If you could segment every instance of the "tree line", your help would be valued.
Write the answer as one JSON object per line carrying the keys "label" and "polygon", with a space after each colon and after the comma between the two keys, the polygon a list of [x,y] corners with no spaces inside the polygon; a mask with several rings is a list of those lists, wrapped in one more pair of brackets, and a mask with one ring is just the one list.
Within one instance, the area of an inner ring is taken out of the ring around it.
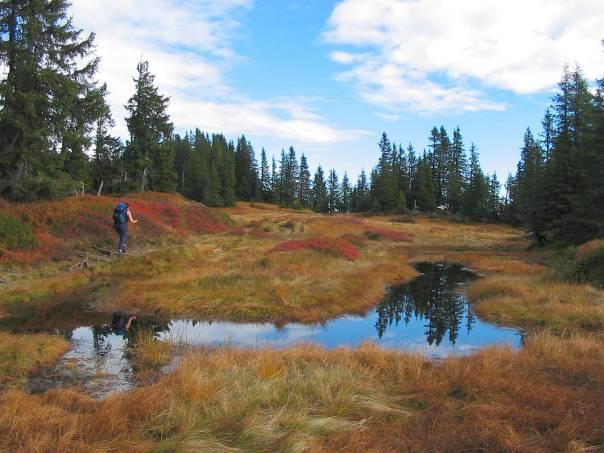
{"label": "tree line", "polygon": [[473,217],[496,217],[499,213],[498,183],[495,175],[485,178],[478,162],[477,150],[472,144],[468,162],[459,128],[454,131],[452,141],[442,127],[431,132],[429,150],[417,157],[411,145],[406,149],[391,143],[385,132],[379,142],[380,160],[368,176],[363,170],[354,185],[346,174],[340,179],[335,170],[324,171],[320,165],[311,177],[307,159],[303,154],[298,157],[293,147],[270,159],[263,148],[258,160],[252,145],[243,135],[233,143],[222,135],[191,131],[182,136],[174,133],[174,127],[167,112],[169,98],[159,92],[147,61],[139,61],[133,81],[134,91],[126,105],[129,136],[125,142],[110,133],[115,123],[106,99],[107,87],[95,79],[99,60],[94,54],[94,33],[84,37],[81,30],[75,29],[68,14],[69,3],[65,0],[43,1],[14,0],[0,3],[0,61],[7,67],[7,76],[0,84],[0,145],[2,152],[0,167],[2,196],[15,200],[54,198],[85,190],[101,193],[121,193],[135,191],[176,191],[212,206],[230,206],[237,200],[260,200],[288,207],[308,208],[320,212],[433,210],[441,207]]}
{"label": "tree line", "polygon": [[458,126],[450,135],[443,126],[430,130],[427,148],[418,154],[410,143],[406,148],[392,141],[384,131],[378,143],[379,159],[368,175],[364,170],[353,183],[346,172],[340,179],[335,170],[325,170],[319,165],[312,175],[305,154],[297,155],[293,147],[270,158],[263,148],[259,156],[244,135],[233,141],[220,134],[209,134],[197,129],[178,136],[167,112],[169,98],[160,93],[146,60],[138,63],[133,81],[133,93],[126,105],[129,136],[125,141],[111,134],[115,122],[106,101],[107,87],[95,79],[99,61],[94,54],[94,34],[85,35],[74,27],[68,13],[69,3],[65,0],[42,1],[16,0],[0,3],[0,60],[7,74],[0,84],[0,193],[3,197],[20,201],[64,196],[84,189],[96,193],[123,193],[135,191],[176,191],[211,206],[231,206],[238,200],[259,200],[287,207],[312,209],[318,212],[395,212],[439,210],[472,219],[499,220],[530,227],[540,242],[563,241],[580,242],[604,233],[603,179],[604,115],[604,80],[599,80],[594,93],[579,68],[565,69],[551,107],[546,112],[538,139],[527,129],[516,174],[508,176],[503,199],[497,174],[485,174],[480,165],[478,151],[473,143],[467,148]]}
{"label": "tree line", "polygon": [[503,217],[506,222],[529,226],[539,243],[577,244],[604,235],[604,79],[597,80],[595,87],[591,87],[578,65],[572,70],[565,65],[557,91],[545,113],[541,124],[542,130],[537,138],[528,127],[525,133],[516,173],[509,176],[506,184],[507,198]]}

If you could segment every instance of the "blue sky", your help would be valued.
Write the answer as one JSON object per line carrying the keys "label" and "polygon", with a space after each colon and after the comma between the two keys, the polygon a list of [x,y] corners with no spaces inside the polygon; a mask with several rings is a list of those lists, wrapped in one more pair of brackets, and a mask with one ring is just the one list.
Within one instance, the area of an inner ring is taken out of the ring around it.
{"label": "blue sky", "polygon": [[604,2],[591,0],[564,1],[560,0],[502,1],[488,0],[343,0],[339,1],[257,0],[125,0],[121,1],[75,0],[72,9],[75,25],[96,33],[97,52],[102,58],[99,78],[108,83],[117,134],[126,137],[123,106],[133,91],[132,79],[138,59],[147,59],[161,92],[171,97],[170,112],[178,132],[196,127],[209,132],[224,132],[230,139],[244,133],[259,154],[262,147],[274,155],[291,145],[308,156],[312,169],[318,164],[356,178],[362,167],[369,171],[378,159],[377,142],[382,131],[405,146],[411,141],[419,152],[426,146],[430,128],[442,125],[450,132],[459,124],[466,143],[476,143],[486,172],[496,171],[502,178],[515,168],[524,130],[528,126],[537,131],[565,62],[579,62],[588,78],[604,77],[604,53],[600,42],[604,35]]}

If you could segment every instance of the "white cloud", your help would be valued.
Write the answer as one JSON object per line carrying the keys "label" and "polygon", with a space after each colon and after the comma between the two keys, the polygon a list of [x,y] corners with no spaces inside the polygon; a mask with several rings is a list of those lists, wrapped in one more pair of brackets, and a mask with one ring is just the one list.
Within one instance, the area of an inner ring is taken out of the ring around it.
{"label": "white cloud", "polygon": [[365,101],[393,110],[403,108],[425,112],[452,110],[469,111],[503,109],[505,105],[488,99],[483,90],[489,88],[503,89],[523,94],[551,89],[557,83],[563,64],[578,61],[590,79],[604,75],[604,57],[601,40],[604,36],[604,3],[600,0],[578,0],[571,2],[563,0],[466,0],[462,1],[440,0],[345,0],[336,6],[328,22],[329,28],[323,37],[327,42],[355,47],[358,52],[336,51],[329,55],[333,61],[353,66],[338,78],[355,83]]}
{"label": "white cloud", "polygon": [[256,101],[241,93],[228,82],[228,72],[245,58],[235,53],[233,41],[242,27],[237,17],[252,6],[252,0],[199,0],[186,2],[179,0],[123,0],[119,2],[96,0],[75,0],[72,7],[75,25],[96,33],[97,54],[102,58],[98,76],[99,80],[107,82],[110,93],[108,98],[116,123],[115,134],[128,138],[125,122],[126,111],[124,107],[134,88],[133,79],[138,61],[142,58],[149,61],[150,70],[161,93],[170,97],[169,113],[177,128],[183,130],[198,127],[204,131],[276,137],[286,142],[321,144],[353,139],[358,136],[358,131],[346,131],[330,125],[309,108],[308,100],[282,99]]}
{"label": "white cloud", "polygon": [[400,116],[396,114],[391,113],[377,112],[376,111],[375,115],[380,118],[390,122],[395,122],[399,120]]}

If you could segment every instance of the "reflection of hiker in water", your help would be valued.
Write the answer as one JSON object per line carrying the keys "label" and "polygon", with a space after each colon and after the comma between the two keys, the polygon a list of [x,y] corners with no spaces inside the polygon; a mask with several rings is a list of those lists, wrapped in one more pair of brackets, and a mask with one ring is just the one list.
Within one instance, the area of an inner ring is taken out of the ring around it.
{"label": "reflection of hiker in water", "polygon": [[128,235],[128,222],[136,223],[139,221],[132,218],[132,214],[129,207],[127,203],[123,202],[115,207],[113,215],[114,223],[114,227],[119,234],[119,238],[118,251],[119,255],[123,255],[126,251]]}
{"label": "reflection of hiker in water", "polygon": [[130,328],[133,321],[136,320],[136,316],[124,314],[125,313],[115,312],[113,314],[111,326],[113,331],[116,335],[124,335]]}

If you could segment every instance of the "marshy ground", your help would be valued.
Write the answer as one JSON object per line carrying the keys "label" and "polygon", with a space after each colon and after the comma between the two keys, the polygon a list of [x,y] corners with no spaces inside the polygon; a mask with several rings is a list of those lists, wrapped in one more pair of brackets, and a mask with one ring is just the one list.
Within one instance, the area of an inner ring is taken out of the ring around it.
{"label": "marshy ground", "polygon": [[[139,199],[140,229],[131,231],[131,256],[109,262],[101,260],[74,272],[65,271],[93,241],[100,247],[110,247],[116,234],[103,226],[101,200],[68,201],[75,218],[93,219],[99,226],[73,235],[71,223],[59,228],[53,214],[59,207],[31,206],[29,222],[48,256],[36,256],[34,252],[5,254],[0,275],[8,282],[0,287],[0,312],[4,325],[18,319],[23,331],[5,329],[0,335],[0,449],[34,451],[335,451],[452,451],[471,449],[515,451],[595,451],[604,446],[604,292],[590,285],[564,282],[553,273],[553,256],[528,250],[529,240],[523,231],[500,225],[454,223],[444,219],[415,216],[386,216],[326,215],[278,209],[270,205],[245,203],[215,212],[199,208],[177,197],[164,197],[159,205],[144,197]],[[331,350],[305,344],[288,348],[201,347],[184,352],[173,370],[147,381],[143,376],[171,361],[174,346],[150,337],[137,338],[131,352],[140,365],[141,386],[97,401],[80,388],[52,389],[36,396],[26,392],[28,378],[56,361],[71,345],[63,336],[47,333],[81,325],[83,315],[69,301],[84,301],[92,313],[107,313],[118,310],[145,316],[283,324],[321,322],[346,314],[361,314],[382,300],[387,284],[408,281],[417,275],[413,262],[457,262],[484,275],[467,288],[475,312],[484,320],[525,329],[525,345],[518,351],[505,346],[486,348],[475,354],[438,361],[413,353],[383,349],[371,344]]]}

